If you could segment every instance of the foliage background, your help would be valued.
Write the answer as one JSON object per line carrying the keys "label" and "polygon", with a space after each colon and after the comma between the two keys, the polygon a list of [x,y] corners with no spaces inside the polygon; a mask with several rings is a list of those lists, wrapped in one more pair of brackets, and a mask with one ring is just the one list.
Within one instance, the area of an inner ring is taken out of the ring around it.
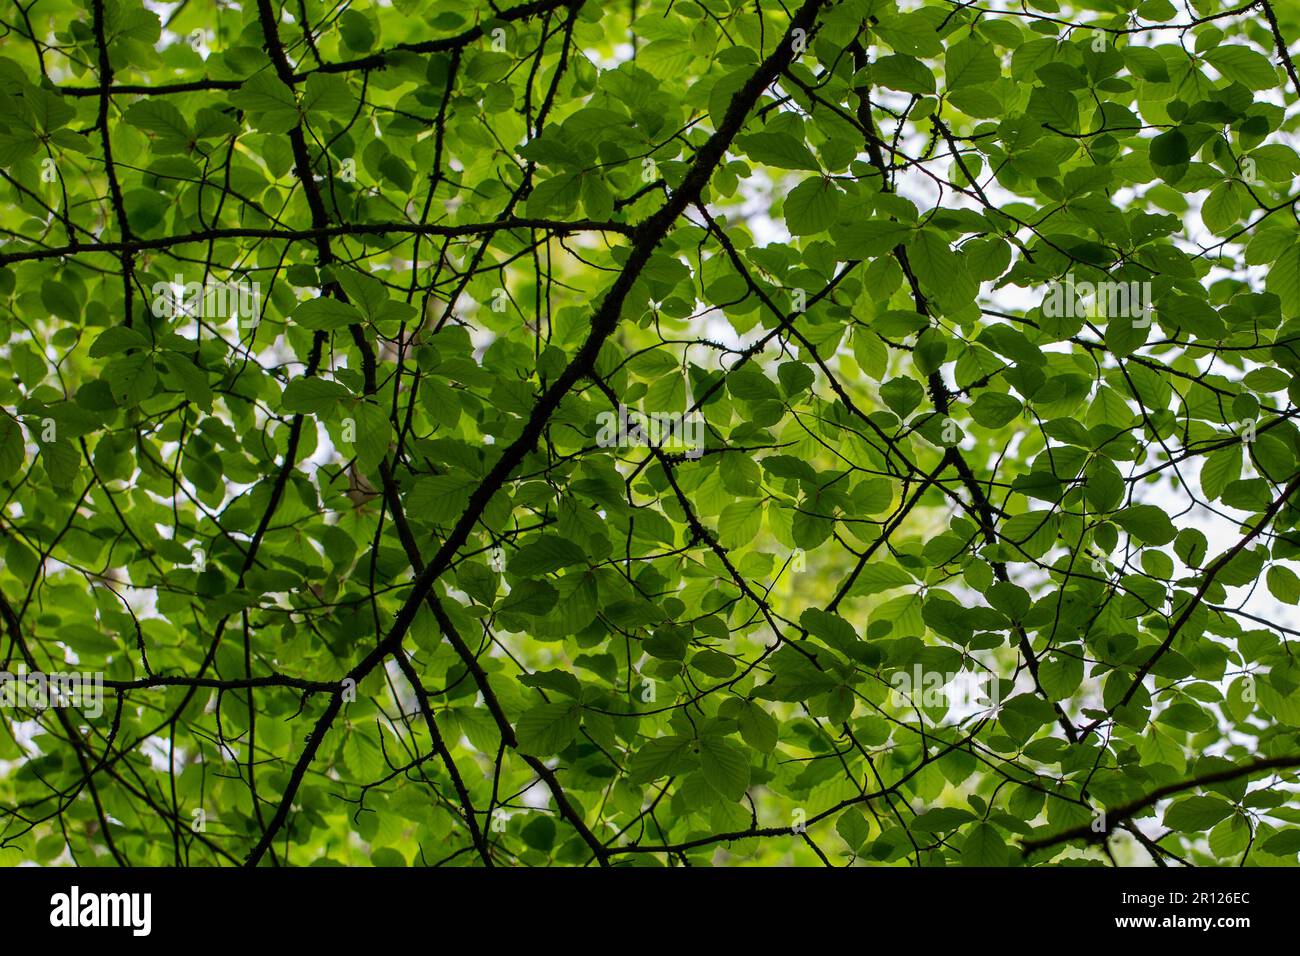
{"label": "foliage background", "polygon": [[[8,863],[501,865],[1295,863],[1300,844],[1293,785],[1300,759],[1296,600],[1300,289],[1293,4],[1096,0],[1075,3],[711,0],[538,0],[517,6],[427,2],[13,0],[0,19],[0,293],[3,660],[8,670],[103,672],[105,710],[0,711],[0,858]],[[1150,283],[1155,320],[1043,314],[1044,284],[1072,280]],[[704,416],[705,450],[598,445],[599,416],[619,407]],[[167,314],[157,284],[211,280],[261,289],[256,316]],[[991,674],[1001,710],[890,698],[897,674]]]}

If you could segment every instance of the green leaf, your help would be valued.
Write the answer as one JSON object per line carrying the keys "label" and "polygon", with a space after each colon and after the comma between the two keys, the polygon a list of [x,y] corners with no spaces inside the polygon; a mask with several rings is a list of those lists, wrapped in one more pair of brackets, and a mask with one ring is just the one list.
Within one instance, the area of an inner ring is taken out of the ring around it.
{"label": "green leaf", "polygon": [[567,747],[577,736],[580,725],[581,708],[575,701],[538,704],[525,712],[516,723],[516,731],[520,747],[527,753],[544,756],[559,752]]}
{"label": "green leaf", "polygon": [[38,460],[43,466],[53,485],[59,489],[70,489],[81,470],[82,462],[80,451],[69,441],[60,440],[42,444],[39,448]]}
{"label": "green leaf", "polygon": [[1296,853],[1300,851],[1300,829],[1292,828],[1276,833],[1263,842],[1261,849],[1266,853],[1277,856],[1294,857]]}
{"label": "green leaf", "polygon": [[1239,82],[1252,90],[1265,90],[1274,89],[1277,85],[1277,71],[1267,57],[1245,46],[1237,44],[1222,44],[1205,51],[1204,59],[1229,80]]}
{"label": "green leaf", "polygon": [[793,235],[809,235],[826,230],[835,221],[840,203],[841,191],[827,180],[817,177],[806,180],[795,187],[785,201],[784,210],[787,226]]}
{"label": "green leaf", "polygon": [[178,153],[188,151],[194,135],[180,110],[167,101],[143,99],[134,103],[126,111],[125,118],[128,123],[154,135],[153,148],[160,153]]}
{"label": "green leaf", "polygon": [[160,364],[178,380],[184,393],[189,400],[205,410],[211,411],[213,394],[205,371],[197,366],[190,358],[179,352],[165,352],[160,357]]}
{"label": "green leaf", "polygon": [[1151,141],[1149,156],[1152,163],[1158,166],[1170,167],[1186,163],[1190,160],[1190,148],[1186,137],[1181,129],[1176,128],[1157,135]]}
{"label": "green leaf", "polygon": [[635,784],[641,784],[683,772],[691,763],[693,742],[691,738],[680,736],[668,736],[650,739],[639,748],[629,761],[629,781]]}
{"label": "green leaf", "polygon": [[701,771],[710,788],[724,799],[734,802],[742,798],[749,786],[750,774],[749,760],[744,748],[725,737],[707,735],[701,737],[698,742]]}
{"label": "green leaf", "polygon": [[1241,814],[1233,815],[1214,826],[1209,835],[1209,844],[1212,852],[1221,859],[1235,856],[1245,850],[1249,844],[1251,834],[1250,827]]}
{"label": "green leaf", "polygon": [[1207,197],[1202,207],[1202,219],[1207,228],[1217,234],[1225,234],[1235,226],[1239,219],[1244,197],[1248,202],[1249,196],[1243,197],[1244,190],[1237,183],[1230,181],[1221,184],[1213,189]]}
{"label": "green leaf", "polygon": [[751,543],[758,534],[762,521],[762,509],[753,501],[736,501],[724,507],[718,519],[717,528],[720,541],[726,546],[732,548],[743,546]]}
{"label": "green leaf", "polygon": [[95,358],[110,356],[138,348],[149,348],[149,342],[145,337],[135,330],[121,326],[114,326],[99,334],[90,348],[88,353],[90,357]]}
{"label": "green leaf", "polygon": [[1173,830],[1194,832],[1205,830],[1227,817],[1232,811],[1231,804],[1219,797],[1205,796],[1189,796],[1177,800],[1168,807],[1164,815],[1164,825]]}
{"label": "green leaf", "polygon": [[365,401],[355,405],[352,411],[355,421],[355,434],[354,447],[358,467],[364,472],[374,472],[386,455],[393,437],[393,430],[387,413],[375,403]]}
{"label": "green leaf", "polygon": [[520,548],[510,560],[510,571],[514,574],[525,577],[535,577],[554,572],[569,566],[584,563],[587,556],[576,543],[557,535],[546,534]]}
{"label": "green leaf", "polygon": [[809,148],[789,134],[777,132],[762,132],[739,137],[736,143],[756,162],[782,169],[820,171],[820,166]]}
{"label": "green leaf", "polygon": [[1079,657],[1063,652],[1054,652],[1041,661],[1039,667],[1039,681],[1044,691],[1051,700],[1058,701],[1067,699],[1073,695],[1082,683],[1084,674],[1083,662]]}
{"label": "green leaf", "polygon": [[342,76],[320,73],[311,73],[304,84],[305,92],[301,106],[302,112],[315,114],[326,113],[346,118],[356,109],[356,98],[352,93],[346,80]]}
{"label": "green leaf", "polygon": [[1290,604],[1300,604],[1300,578],[1293,570],[1283,565],[1274,565],[1267,571],[1267,585],[1270,592],[1280,601]]}
{"label": "green leaf", "polygon": [[1012,396],[995,392],[983,392],[970,407],[971,417],[980,425],[991,428],[1001,428],[1019,416],[1023,410],[1023,404]]}
{"label": "green leaf", "polygon": [[585,213],[591,218],[597,220],[609,219],[613,215],[615,197],[601,176],[592,174],[581,177],[580,194]]}
{"label": "green leaf", "polygon": [[950,90],[963,89],[975,85],[991,82],[999,77],[1000,65],[992,47],[988,44],[974,38],[968,38],[952,44],[946,52],[945,69],[945,83]]}
{"label": "green leaf", "polygon": [[815,608],[807,608],[801,615],[800,624],[816,637],[829,646],[844,653],[848,653],[852,647],[860,642],[858,635],[850,624],[838,615]]}
{"label": "green leaf", "polygon": [[269,69],[254,74],[243,83],[232,99],[236,106],[251,115],[257,131],[270,134],[283,134],[296,126],[299,120],[298,106],[293,91],[286,86]]}
{"label": "green leaf", "polygon": [[1159,546],[1172,542],[1178,531],[1164,510],[1154,505],[1134,505],[1116,512],[1112,519],[1129,533],[1145,544]]}
{"label": "green leaf", "polygon": [[841,812],[836,822],[836,831],[845,841],[853,852],[859,852],[870,835],[870,826],[860,811],[855,808],[851,807]]}
{"label": "green leaf", "polygon": [[294,413],[324,413],[333,409],[339,402],[351,396],[348,389],[342,384],[317,377],[308,378],[301,377],[292,380],[281,395],[281,403],[285,410]]}
{"label": "green leaf", "polygon": [[913,231],[913,227],[905,223],[882,220],[849,221],[831,232],[845,258],[864,259],[885,254],[904,241]]}
{"label": "green leaf", "polygon": [[901,416],[905,416],[918,407],[924,396],[924,391],[921,384],[910,378],[898,377],[883,384],[880,388],[881,397],[891,409]]}
{"label": "green leaf", "polygon": [[912,264],[923,287],[932,295],[940,299],[948,311],[954,311],[972,302],[978,291],[978,284],[969,276],[963,263],[952,251],[947,240],[932,230],[923,229],[916,232],[908,243],[908,251]]}
{"label": "green leaf", "polygon": [[549,816],[541,814],[534,814],[521,830],[520,834],[525,843],[533,849],[544,853],[550,851],[554,845],[557,833],[557,827],[555,821]]}
{"label": "green leaf", "polygon": [[322,296],[318,298],[307,300],[296,307],[292,314],[293,321],[298,325],[311,330],[333,331],[361,321],[361,315],[356,308],[337,299]]}
{"label": "green leaf", "polygon": [[871,77],[876,84],[895,90],[922,95],[934,93],[936,87],[934,73],[922,61],[910,56],[894,54],[879,58],[872,66]]}
{"label": "green leaf", "polygon": [[[416,519],[442,525],[452,524],[460,517],[467,505],[472,486],[463,476],[453,475],[420,476],[415,482],[403,502],[408,514]],[[511,559],[510,566],[513,571],[515,560]]]}
{"label": "green leaf", "polygon": [[21,468],[25,456],[24,439],[19,424],[7,415],[0,414],[0,481],[8,480]]}
{"label": "green leaf", "polygon": [[979,822],[968,831],[962,844],[961,861],[963,866],[994,867],[1006,865],[1009,854],[1009,850],[1001,834],[989,823]]}
{"label": "green leaf", "polygon": [[778,725],[775,719],[757,704],[748,703],[736,716],[742,738],[748,745],[763,753],[770,753],[775,749],[778,739]]}
{"label": "green leaf", "polygon": [[1202,491],[1208,499],[1213,500],[1221,496],[1229,483],[1238,479],[1241,475],[1242,455],[1240,446],[1233,445],[1208,453],[1202,467],[1200,476]]}
{"label": "green leaf", "polygon": [[931,833],[944,832],[956,829],[976,818],[968,811],[960,808],[950,807],[936,807],[918,814],[910,823],[909,828],[916,833]]}
{"label": "green leaf", "polygon": [[1266,289],[1281,298],[1282,311],[1290,316],[1300,311],[1300,243],[1289,247],[1280,255],[1268,271],[1265,281]]}

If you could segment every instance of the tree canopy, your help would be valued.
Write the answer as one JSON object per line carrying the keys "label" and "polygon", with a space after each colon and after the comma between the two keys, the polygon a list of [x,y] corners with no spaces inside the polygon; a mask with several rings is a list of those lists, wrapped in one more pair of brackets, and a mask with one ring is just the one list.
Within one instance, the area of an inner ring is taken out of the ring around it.
{"label": "tree canopy", "polygon": [[110,865],[796,865],[1285,864],[1300,852],[1294,784],[1300,768],[1300,497],[1300,257],[1294,4],[1262,0],[980,0],[264,1],[15,0],[0,20],[0,549],[0,861]]}

